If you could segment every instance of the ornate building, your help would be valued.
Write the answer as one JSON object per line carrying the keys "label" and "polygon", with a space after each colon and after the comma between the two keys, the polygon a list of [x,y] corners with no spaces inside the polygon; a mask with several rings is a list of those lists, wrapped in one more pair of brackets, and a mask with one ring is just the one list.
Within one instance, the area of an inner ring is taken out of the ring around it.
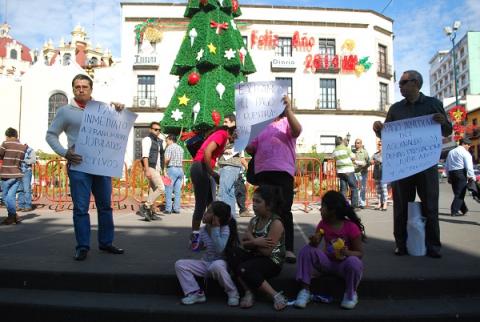
{"label": "ornate building", "polygon": [[10,34],[10,27],[7,23],[0,25],[0,75],[15,76],[20,76],[27,71],[31,64],[32,64],[34,55],[29,48],[20,42],[12,38]]}

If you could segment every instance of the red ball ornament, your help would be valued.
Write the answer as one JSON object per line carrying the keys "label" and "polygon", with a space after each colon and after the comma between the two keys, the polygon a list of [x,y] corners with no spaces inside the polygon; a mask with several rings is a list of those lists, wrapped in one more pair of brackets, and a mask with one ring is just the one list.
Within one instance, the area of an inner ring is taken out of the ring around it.
{"label": "red ball ornament", "polygon": [[239,5],[238,6],[238,1],[236,0],[232,0],[233,10],[234,13],[236,13],[238,9]]}
{"label": "red ball ornament", "polygon": [[193,72],[189,74],[188,79],[188,84],[191,85],[195,85],[199,82],[200,78],[200,75],[198,73],[194,72]]}
{"label": "red ball ornament", "polygon": [[217,126],[218,126],[220,122],[221,118],[221,117],[220,113],[214,110],[211,114],[212,119],[216,127]]}
{"label": "red ball ornament", "polygon": [[208,4],[208,0],[200,0],[200,3],[204,6],[206,6]]}

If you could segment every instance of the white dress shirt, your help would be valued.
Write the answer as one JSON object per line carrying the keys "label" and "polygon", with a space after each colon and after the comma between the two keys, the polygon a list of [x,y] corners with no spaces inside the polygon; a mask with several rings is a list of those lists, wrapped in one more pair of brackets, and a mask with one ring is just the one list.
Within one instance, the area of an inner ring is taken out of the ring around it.
{"label": "white dress shirt", "polygon": [[472,156],[469,151],[462,146],[459,146],[449,152],[446,161],[446,168],[447,176],[449,171],[457,170],[466,169],[467,173],[467,178],[471,178],[475,180],[475,173],[474,175]]}

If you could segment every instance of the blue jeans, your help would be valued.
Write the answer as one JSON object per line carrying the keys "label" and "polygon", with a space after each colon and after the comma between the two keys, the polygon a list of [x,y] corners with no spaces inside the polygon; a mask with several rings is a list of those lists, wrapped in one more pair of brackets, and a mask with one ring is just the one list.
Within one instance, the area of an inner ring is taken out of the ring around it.
{"label": "blue jeans", "polygon": [[360,182],[359,201],[360,205],[362,206],[366,206],[366,188],[368,176],[368,171],[363,171],[365,172],[361,172],[355,173],[357,181],[358,182]]}
{"label": "blue jeans", "polygon": [[165,197],[166,201],[165,210],[168,211],[172,211],[172,191],[175,196],[173,208],[173,211],[178,212],[180,211],[181,193],[181,189],[184,175],[182,167],[167,167],[167,173],[168,177],[172,180],[172,185],[165,185]]}
{"label": "blue jeans", "polygon": [[229,166],[224,166],[220,168],[219,175],[220,175],[219,186],[218,200],[220,200],[226,203],[230,206],[231,210],[232,217],[236,217],[236,206],[235,187],[235,183],[238,178],[241,171],[241,167]]}
{"label": "blue jeans", "polygon": [[99,246],[107,246],[112,244],[114,236],[114,227],[111,204],[111,196],[112,190],[111,177],[94,175],[74,170],[68,169],[68,174],[70,182],[70,188],[73,205],[73,217],[75,233],[77,244],[76,248],[90,249],[90,238],[91,230],[89,212],[88,214],[91,192],[94,197],[98,215],[98,240]]}
{"label": "blue jeans", "polygon": [[18,204],[19,208],[31,208],[32,206],[32,191],[31,187],[32,173],[32,169],[30,168],[24,172],[24,175],[21,181],[21,184],[23,188],[23,191],[18,192]]}
{"label": "blue jeans", "polygon": [[10,178],[12,179],[2,180],[2,193],[4,201],[5,204],[8,212],[8,217],[15,216],[16,214],[16,192],[21,182],[21,178]]}
{"label": "blue jeans", "polygon": [[351,206],[354,207],[358,207],[358,194],[357,181],[353,172],[349,173],[338,173],[337,176],[339,177],[340,181],[340,191],[345,197],[348,201],[347,192],[347,187],[349,187],[351,191]]}

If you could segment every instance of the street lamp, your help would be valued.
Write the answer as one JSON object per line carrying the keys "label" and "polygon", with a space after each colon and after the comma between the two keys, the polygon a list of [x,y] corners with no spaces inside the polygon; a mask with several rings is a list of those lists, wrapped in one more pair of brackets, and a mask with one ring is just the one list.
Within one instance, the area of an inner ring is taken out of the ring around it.
{"label": "street lamp", "polygon": [[456,31],[460,28],[461,24],[459,20],[455,21],[451,27],[449,26],[444,27],[444,32],[450,39],[452,43],[452,50],[453,66],[454,74],[455,96],[455,103],[457,107],[459,105],[458,92],[458,88],[457,71],[456,64],[455,45]]}
{"label": "street lamp", "polygon": [[351,136],[349,132],[348,131],[345,138],[346,144],[346,146],[348,146],[350,141]]}

